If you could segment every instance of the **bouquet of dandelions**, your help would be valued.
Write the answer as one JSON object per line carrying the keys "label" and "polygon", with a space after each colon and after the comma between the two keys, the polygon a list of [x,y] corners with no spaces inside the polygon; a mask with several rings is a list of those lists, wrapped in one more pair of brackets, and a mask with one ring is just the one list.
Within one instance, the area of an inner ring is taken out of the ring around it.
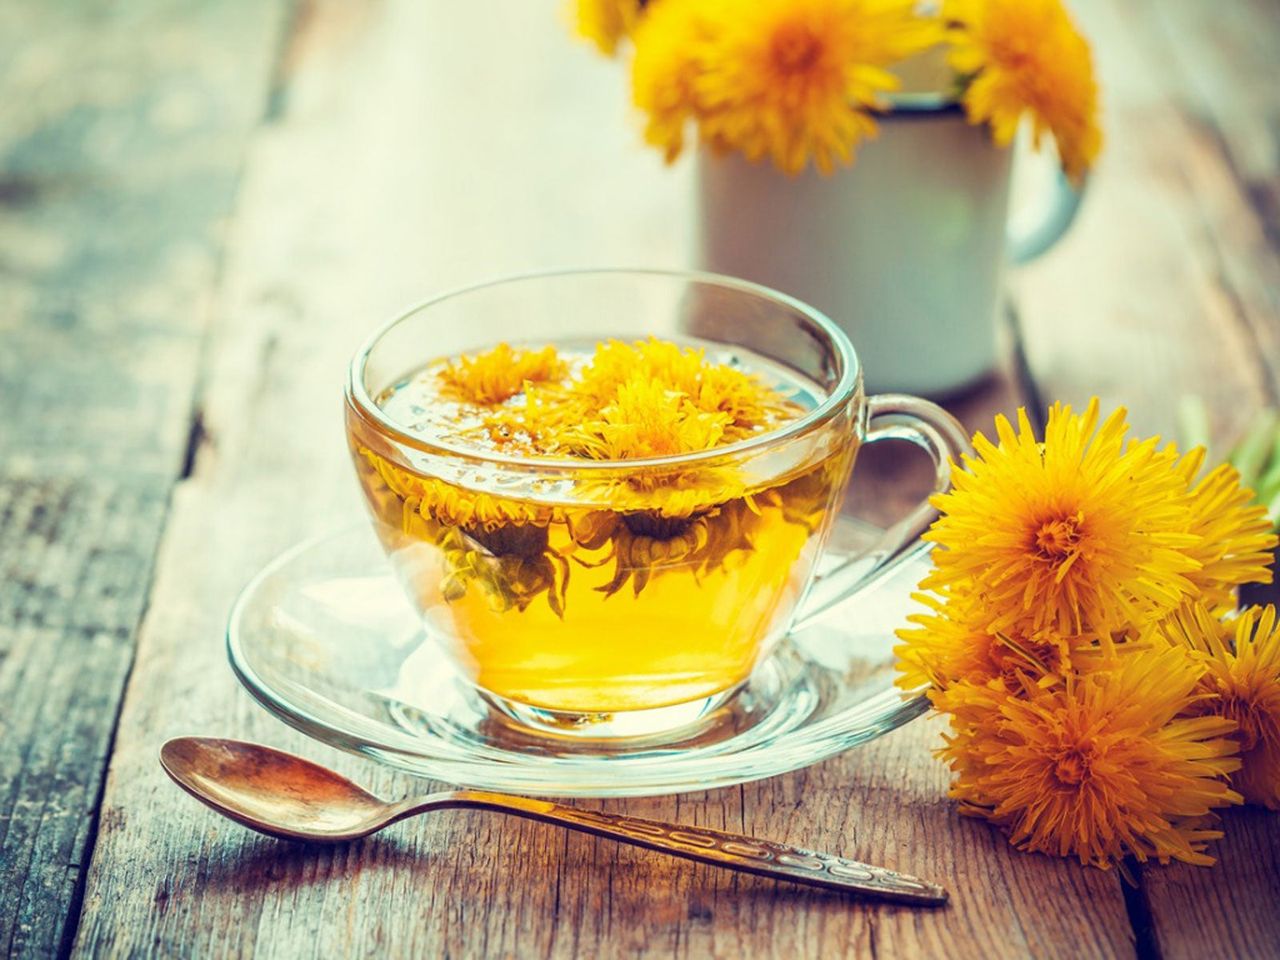
{"label": "bouquet of dandelions", "polygon": [[645,139],[673,161],[682,151],[691,130],[714,151],[739,151],[753,161],[769,157],[780,170],[796,175],[811,163],[824,173],[853,161],[857,146],[877,134],[876,116],[891,107],[885,95],[902,87],[902,67],[936,52],[948,61],[956,95],[974,124],[989,124],[996,143],[1009,146],[1023,118],[1030,118],[1036,146],[1050,134],[1067,174],[1078,181],[1093,163],[1101,147],[1096,86],[1090,50],[1058,0],[810,0],[576,0],[577,31],[610,56],[631,45],[632,98],[646,117]]}
{"label": "bouquet of dandelions", "polygon": [[954,771],[951,793],[965,813],[988,819],[1006,832],[1015,846],[1106,867],[1129,857],[1209,865],[1206,844],[1222,835],[1214,826],[1214,810],[1245,801],[1280,810],[1280,626],[1273,606],[1236,610],[1236,587],[1271,580],[1272,521],[1229,463],[1204,472],[1204,448],[1180,455],[1175,445],[1129,438],[1123,409],[1102,422],[1096,398],[1081,415],[1059,404],[1050,409],[1043,442],[1020,411],[1017,428],[1001,416],[994,441],[978,434],[950,492],[934,500],[942,515],[925,538],[934,543],[933,568],[916,597],[926,606],[899,635],[899,685],[926,688],[933,707],[950,720],[939,755]]}

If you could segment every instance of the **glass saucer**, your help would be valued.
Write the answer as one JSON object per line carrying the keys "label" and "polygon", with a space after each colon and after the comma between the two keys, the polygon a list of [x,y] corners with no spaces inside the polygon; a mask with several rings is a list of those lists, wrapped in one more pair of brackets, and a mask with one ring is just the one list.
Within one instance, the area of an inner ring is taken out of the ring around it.
{"label": "glass saucer", "polygon": [[[927,570],[927,550],[923,545],[872,585],[785,640],[736,693],[709,706],[680,729],[661,738],[585,741],[535,730],[489,704],[424,633],[369,527],[363,525],[299,544],[267,565],[245,588],[231,612],[227,646],[234,671],[254,697],[272,713],[315,739],[426,777],[469,787],[547,796],[635,796],[697,791],[763,778],[809,765],[894,729],[926,711],[924,695],[904,695],[893,687],[893,634],[914,606],[909,594]],[[842,517],[830,541],[829,564],[856,553],[869,541],[868,528]]]}

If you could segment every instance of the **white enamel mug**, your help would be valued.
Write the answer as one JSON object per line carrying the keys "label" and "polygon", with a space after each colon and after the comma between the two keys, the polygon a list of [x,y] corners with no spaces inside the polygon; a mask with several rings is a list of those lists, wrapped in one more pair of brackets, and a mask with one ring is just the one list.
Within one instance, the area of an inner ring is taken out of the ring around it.
{"label": "white enamel mug", "polygon": [[854,165],[825,176],[810,168],[796,177],[785,176],[767,161],[751,163],[738,153],[719,155],[704,147],[699,154],[697,240],[699,268],[764,284],[814,305],[842,326],[864,359],[871,392],[897,391],[936,396],[957,392],[983,378],[997,363],[997,327],[1005,262],[1024,263],[1051,247],[1073,221],[1081,196],[1060,176],[1041,207],[1014,225],[1008,221],[1013,151],[995,146],[987,127],[970,124],[959,105],[935,95],[901,96],[879,121],[879,138],[861,145]]}

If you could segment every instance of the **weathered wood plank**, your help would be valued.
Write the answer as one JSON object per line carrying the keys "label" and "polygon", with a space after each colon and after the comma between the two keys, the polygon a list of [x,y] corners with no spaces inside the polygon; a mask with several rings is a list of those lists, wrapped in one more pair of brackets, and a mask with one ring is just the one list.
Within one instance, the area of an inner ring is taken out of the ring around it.
{"label": "weathered wood plank", "polygon": [[1280,118],[1280,94],[1269,80],[1280,60],[1280,12],[1270,0],[1243,0],[1239,3],[1217,6],[1186,0],[1158,3],[1142,0],[1132,5],[1130,16],[1143,16],[1143,29],[1137,39],[1150,45],[1153,57],[1165,69],[1169,84],[1190,117],[1211,127],[1218,135],[1248,198],[1274,244],[1280,244],[1280,163],[1277,159],[1275,130]]}
{"label": "weathered wood plank", "polygon": [[[1026,273],[1020,286],[1024,336],[1033,373],[1046,398],[1082,402],[1092,393],[1128,406],[1137,431],[1172,436],[1178,395],[1200,393],[1210,407],[1215,444],[1220,453],[1260,404],[1276,401],[1280,319],[1280,264],[1267,238],[1266,211],[1255,208],[1238,172],[1259,183],[1275,183],[1274,150],[1263,160],[1256,125],[1275,113],[1274,86],[1243,81],[1261,46],[1276,43],[1274,12],[1252,3],[1215,7],[1187,2],[1116,4],[1096,0],[1078,4],[1099,56],[1106,97],[1108,144],[1081,221],[1062,249]],[[1140,946],[1168,958],[1267,956],[1280,944],[1280,816],[1254,810],[1234,810],[1223,816],[1226,838],[1215,847],[1220,862],[1213,869],[1156,866],[1142,869],[1142,895],[1152,923]],[[1268,101],[1262,114],[1251,114],[1261,97]]]}
{"label": "weathered wood plank", "polygon": [[1280,121],[1280,91],[1275,83],[1258,81],[1274,73],[1280,58],[1280,11],[1257,2],[1234,4],[1217,11],[1193,0],[1176,0],[1168,4],[1143,1],[1125,8],[1134,37],[1146,49],[1155,70],[1169,79],[1170,94],[1190,132],[1185,150],[1189,178],[1195,183],[1199,215],[1215,240],[1200,253],[1230,295],[1236,312],[1252,333],[1269,374],[1272,393],[1280,391],[1280,158],[1274,133]]}
{"label": "weathered wood plank", "polygon": [[263,102],[281,3],[216,5],[146,0],[126,5],[15,3],[0,4],[0,88],[6,92],[0,122],[0,450],[0,891],[0,951],[9,956],[48,956],[70,946],[110,743],[173,480],[182,469],[202,335],[219,251],[219,227],[234,194],[240,151]]}
{"label": "weathered wood plank", "polygon": [[[443,10],[407,0],[362,5],[335,0],[310,6],[292,43],[276,121],[258,140],[248,166],[216,318],[202,411],[209,437],[175,499],[113,757],[76,952],[285,957],[347,955],[745,956],[847,955],[1122,956],[1133,952],[1116,876],[1013,852],[993,830],[961,819],[945,796],[946,771],[929,757],[937,726],[918,723],[834,761],[764,783],[684,797],[609,802],[610,809],[771,835],[919,871],[952,886],[955,904],[929,914],[798,891],[531,824],[461,811],[403,824],[384,837],[327,851],[265,841],[217,818],[171,787],[155,762],[158,745],[171,734],[202,732],[264,740],[320,758],[389,796],[428,786],[314,744],[270,719],[239,690],[226,665],[219,637],[236,589],[272,554],[298,538],[360,513],[338,423],[337,400],[344,360],[366,330],[391,309],[442,287],[524,268],[570,263],[683,265],[688,254],[688,170],[663,171],[628,125],[620,71],[574,48],[544,7],[510,4],[505,24],[460,4]],[[1016,402],[1007,378],[962,405],[975,425]],[[474,67],[477,48],[502,70]]]}
{"label": "weathered wood plank", "polygon": [[4,518],[0,549],[0,568],[6,572],[0,604],[4,625],[0,647],[0,696],[5,704],[1,726],[6,747],[0,751],[0,890],[0,928],[11,956],[38,955],[54,951],[64,934],[63,925],[89,851],[87,846],[106,762],[107,744],[129,665],[134,634],[149,581],[154,545],[164,511],[167,486],[159,481],[110,486],[102,482],[60,481],[8,475],[0,479],[0,513]]}

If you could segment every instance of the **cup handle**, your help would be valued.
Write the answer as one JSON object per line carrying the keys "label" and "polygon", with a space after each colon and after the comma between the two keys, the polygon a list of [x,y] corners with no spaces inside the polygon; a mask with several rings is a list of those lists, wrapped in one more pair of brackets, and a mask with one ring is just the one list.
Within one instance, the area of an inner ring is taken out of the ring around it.
{"label": "cup handle", "polygon": [[1011,221],[1007,241],[1007,251],[1010,262],[1017,265],[1025,264],[1046,252],[1060,240],[1074,222],[1084,196],[1087,180],[1082,180],[1078,187],[1073,185],[1060,168],[1056,166],[1054,184],[1036,208],[1025,216]]}
{"label": "cup handle", "polygon": [[[973,452],[965,430],[953,416],[936,404],[914,396],[899,394],[883,394],[867,400],[868,426],[863,442],[868,444],[889,439],[910,441],[929,453],[935,465],[935,484],[930,496],[951,490],[953,466]],[[816,577],[791,628],[801,629],[840,602],[879,579],[915,552],[912,547],[924,548],[918,539],[939,516],[927,497],[905,517],[886,530],[869,550]]]}

